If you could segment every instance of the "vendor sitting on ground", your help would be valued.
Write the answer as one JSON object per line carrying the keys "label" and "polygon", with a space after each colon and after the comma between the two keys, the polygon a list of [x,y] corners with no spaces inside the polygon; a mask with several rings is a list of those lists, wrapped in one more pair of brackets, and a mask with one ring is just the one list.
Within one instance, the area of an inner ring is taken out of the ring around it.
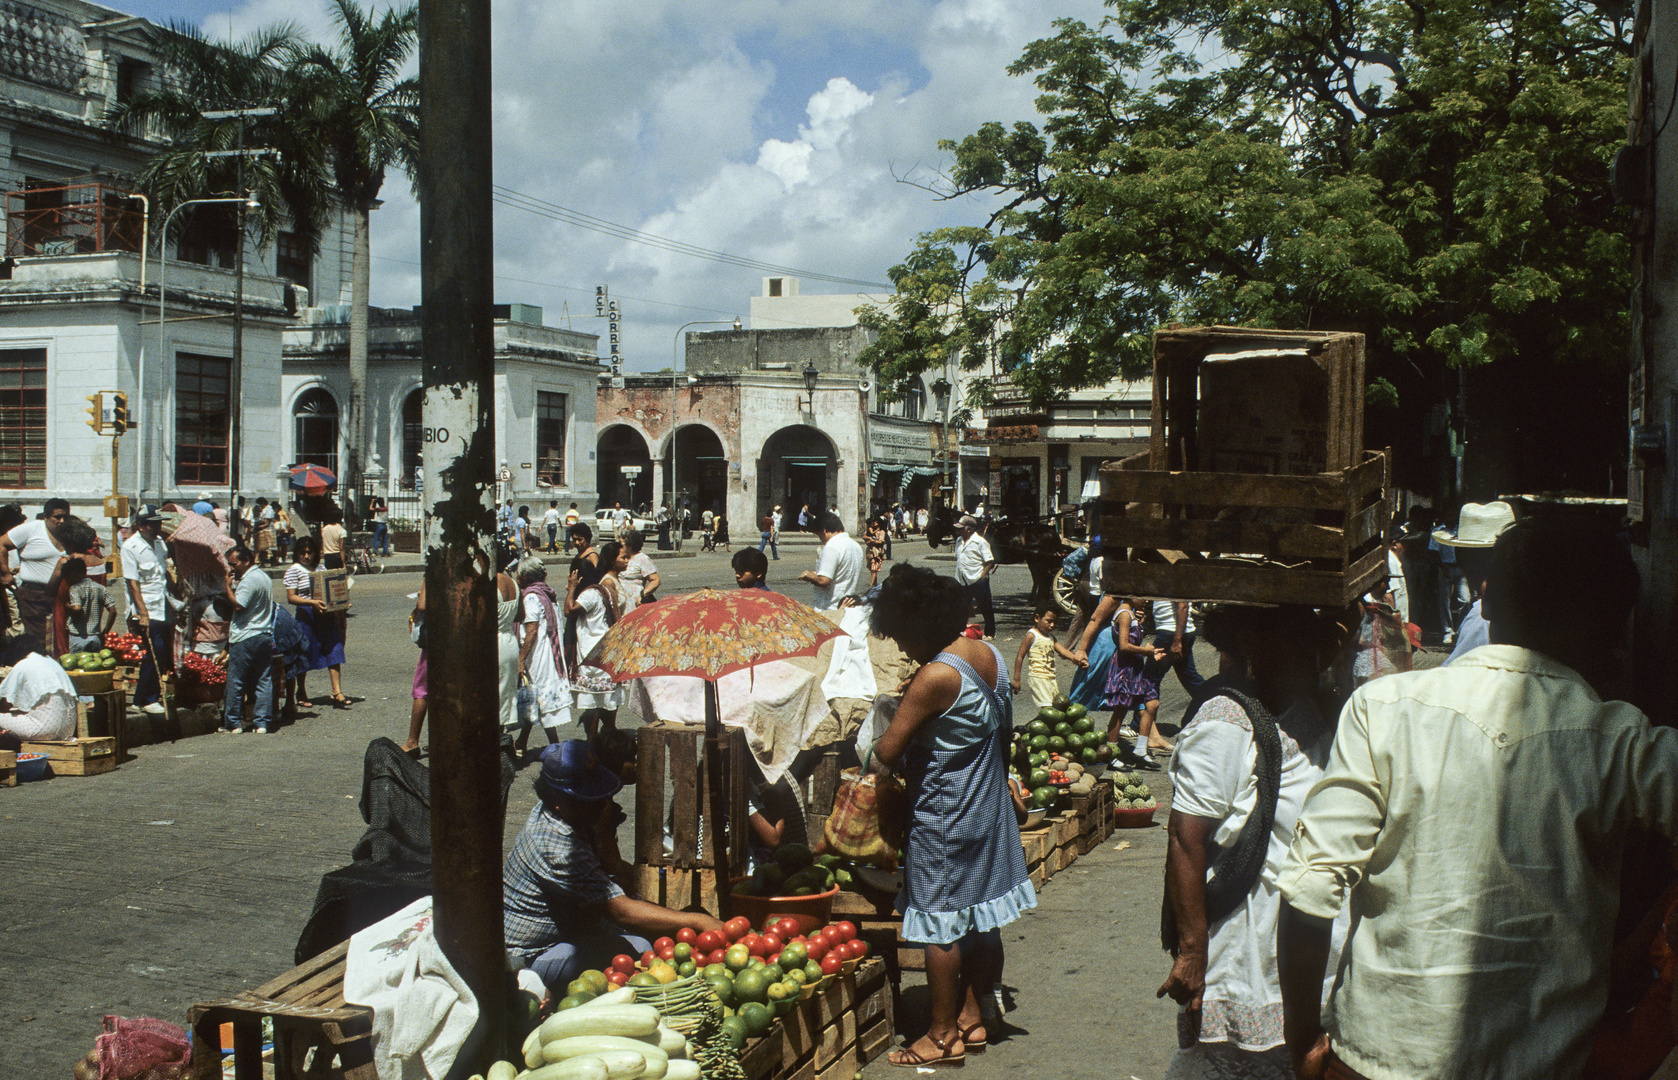
{"label": "vendor sitting on ground", "polygon": [[32,652],[15,665],[0,686],[0,750],[20,750],[22,741],[74,739],[77,729],[77,690],[60,663],[38,652]]}
{"label": "vendor sitting on ground", "polygon": [[608,875],[600,860],[600,822],[624,782],[601,762],[587,741],[569,740],[545,748],[535,786],[539,800],[515,842],[504,868],[504,930],[506,946],[551,987],[563,987],[584,970],[604,968],[616,954],[638,955],[650,948],[649,938],[671,934],[685,926],[700,931],[720,929],[722,923],[706,914],[677,911],[628,896]]}

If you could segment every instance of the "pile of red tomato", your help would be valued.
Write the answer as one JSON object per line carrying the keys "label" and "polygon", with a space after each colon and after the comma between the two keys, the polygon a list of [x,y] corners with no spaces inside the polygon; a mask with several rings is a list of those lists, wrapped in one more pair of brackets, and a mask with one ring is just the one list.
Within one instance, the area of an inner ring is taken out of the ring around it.
{"label": "pile of red tomato", "polygon": [[615,986],[623,986],[640,971],[648,969],[657,960],[678,967],[687,962],[701,969],[713,964],[736,970],[746,967],[752,957],[759,957],[772,965],[782,965],[782,952],[796,945],[809,961],[818,962],[824,975],[836,974],[846,960],[864,958],[869,952],[868,944],[857,936],[857,927],[849,921],[838,921],[807,935],[800,933],[798,921],[788,917],[776,921],[759,934],[745,917],[736,917],[725,923],[721,931],[698,931],[685,926],[672,937],[661,937],[638,960],[627,955],[616,956],[605,975]]}
{"label": "pile of red tomato", "polygon": [[184,671],[196,676],[199,682],[208,685],[224,685],[226,681],[226,672],[213,658],[199,653],[188,652],[182,659],[181,666]]}
{"label": "pile of red tomato", "polygon": [[118,659],[128,664],[136,664],[142,661],[145,655],[145,640],[142,635],[119,633],[113,631],[104,635],[104,647],[111,650]]}

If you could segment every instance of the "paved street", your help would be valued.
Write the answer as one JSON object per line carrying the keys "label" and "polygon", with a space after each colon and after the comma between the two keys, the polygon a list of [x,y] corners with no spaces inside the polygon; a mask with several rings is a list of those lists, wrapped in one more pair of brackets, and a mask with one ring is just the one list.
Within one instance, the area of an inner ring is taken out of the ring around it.
{"label": "paved street", "polygon": [[[182,1024],[190,1004],[253,987],[290,967],[296,938],[310,910],[321,873],[345,864],[364,827],[357,809],[364,749],[375,736],[405,737],[414,655],[404,624],[417,576],[395,572],[356,581],[345,692],[365,699],[347,712],[319,708],[271,736],[201,737],[141,748],[116,773],[94,778],[64,778],[0,791],[0,832],[8,839],[0,859],[0,930],[8,946],[0,955],[0,1077],[61,1077],[91,1046],[102,1014],[153,1015]],[[1175,1043],[1173,1009],[1152,996],[1167,969],[1156,942],[1164,831],[1121,832],[1046,886],[1037,911],[1009,929],[1006,984],[1015,989],[1014,1040],[969,1065],[980,1076],[1066,1071],[1067,1060],[1102,1061],[1107,1076],[1158,1077]],[[998,572],[999,644],[1009,661],[1028,622],[1026,569],[1006,566]],[[734,586],[727,553],[664,560],[667,592]],[[796,597],[805,594],[796,572],[815,566],[815,545],[795,540],[771,566],[770,583]],[[504,843],[509,843],[531,804],[527,768],[511,792]],[[907,1028],[924,1023],[925,988],[909,976]],[[1182,692],[1170,678],[1161,715],[1181,714]],[[925,559],[926,544],[899,544],[897,558]],[[948,573],[947,555],[929,564]],[[867,1075],[887,1075],[881,1061]],[[310,692],[323,698],[324,678]]]}

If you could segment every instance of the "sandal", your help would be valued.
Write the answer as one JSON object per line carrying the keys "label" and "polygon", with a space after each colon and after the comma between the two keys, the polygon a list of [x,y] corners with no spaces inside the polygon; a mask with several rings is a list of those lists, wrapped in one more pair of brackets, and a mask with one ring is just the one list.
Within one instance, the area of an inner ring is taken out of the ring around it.
{"label": "sandal", "polygon": [[314,709],[315,703],[311,700],[298,698],[295,703],[295,707],[299,709]]}
{"label": "sandal", "polygon": [[330,696],[327,700],[332,706],[339,709],[349,709],[351,706],[351,700],[340,694]]}
{"label": "sandal", "polygon": [[[983,1054],[988,1046],[988,1028],[983,1020],[960,1031],[960,1037],[963,1043],[966,1055],[976,1055]],[[986,1029],[986,1038],[975,1040],[969,1037],[978,1029]]]}
{"label": "sandal", "polygon": [[888,1064],[898,1067],[912,1068],[927,1067],[961,1068],[965,1066],[965,1049],[960,1053],[951,1054],[950,1049],[951,1043],[961,1042],[959,1034],[949,1042],[940,1041],[928,1032],[927,1038],[942,1052],[940,1056],[932,1058],[925,1058],[907,1044],[893,1050],[886,1055]]}

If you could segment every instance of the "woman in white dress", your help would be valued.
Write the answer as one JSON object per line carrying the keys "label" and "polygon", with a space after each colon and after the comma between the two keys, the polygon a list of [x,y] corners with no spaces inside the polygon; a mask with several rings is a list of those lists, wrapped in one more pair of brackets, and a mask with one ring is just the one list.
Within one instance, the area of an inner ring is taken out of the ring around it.
{"label": "woman in white dress", "polygon": [[600,546],[597,563],[592,564],[580,559],[573,563],[564,603],[568,668],[572,673],[573,706],[579,714],[589,739],[593,740],[602,721],[610,728],[615,728],[616,712],[621,702],[622,691],[604,670],[584,663],[621,612],[620,586],[615,574],[628,566],[621,543],[613,541]]}
{"label": "woman in white dress", "polygon": [[520,645],[519,666],[534,692],[537,722],[545,729],[550,743],[560,742],[558,728],[572,720],[572,694],[563,644],[564,622],[560,598],[546,582],[546,568],[539,558],[529,558],[518,564],[517,577],[522,599],[522,639]]}
{"label": "woman in white dress", "polygon": [[[1225,607],[1208,614],[1202,634],[1219,649],[1223,669],[1180,731],[1168,768],[1173,784],[1166,877],[1167,913],[1175,937],[1172,969],[1160,992],[1179,1002],[1178,1049],[1165,1080],[1293,1080],[1294,1070],[1284,1041],[1276,939],[1281,902],[1277,881],[1303,801],[1321,774],[1333,736],[1333,703],[1318,699],[1318,674],[1335,652],[1332,629],[1306,608],[1240,609]],[[1344,939],[1347,917],[1343,911],[1332,936],[1335,960]]]}

